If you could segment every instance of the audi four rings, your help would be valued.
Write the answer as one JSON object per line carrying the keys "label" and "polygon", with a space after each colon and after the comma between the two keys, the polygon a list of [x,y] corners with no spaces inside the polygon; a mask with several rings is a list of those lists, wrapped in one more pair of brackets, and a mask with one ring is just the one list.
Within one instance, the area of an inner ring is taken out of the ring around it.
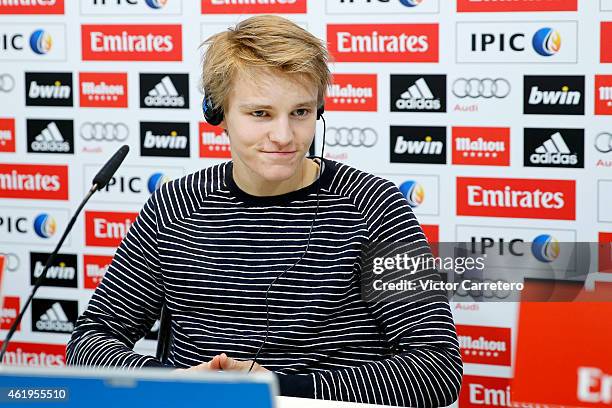
{"label": "audi four rings", "polygon": [[121,142],[126,140],[129,135],[129,129],[127,125],[123,123],[118,123],[86,122],[81,125],[80,132],[81,138],[87,141],[95,140],[96,141],[117,141]]}
{"label": "audi four rings", "polygon": [[0,74],[0,92],[9,92],[13,90],[15,85],[15,83],[14,79],[11,75],[7,74]]}
{"label": "audi four rings", "polygon": [[20,260],[18,256],[14,253],[0,253],[1,256],[2,254],[5,258],[5,270],[9,272],[16,272],[19,268],[20,264]]}
{"label": "audi four rings", "polygon": [[603,153],[607,153],[612,152],[612,133],[602,132],[596,138],[595,143],[595,147],[599,152]]}
{"label": "audi four rings", "polygon": [[452,93],[459,98],[480,98],[504,98],[509,95],[511,88],[509,81],[503,78],[459,78],[453,82]]}
{"label": "audi four rings", "polygon": [[334,147],[334,146],[349,147],[347,146],[360,147],[372,147],[377,143],[378,137],[377,133],[373,128],[341,127],[337,128],[333,127],[328,127],[326,130],[326,145]]}

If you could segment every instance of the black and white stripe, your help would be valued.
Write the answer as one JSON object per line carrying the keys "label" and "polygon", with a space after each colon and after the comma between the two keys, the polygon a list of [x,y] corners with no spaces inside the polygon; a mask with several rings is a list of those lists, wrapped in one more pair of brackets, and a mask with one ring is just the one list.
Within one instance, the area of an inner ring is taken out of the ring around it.
{"label": "black and white stripe", "polygon": [[[80,319],[67,347],[67,364],[134,368],[161,364],[152,357],[133,353],[132,346],[148,332],[159,315],[163,299],[171,312],[173,341],[169,362],[177,367],[189,367],[208,360],[222,352],[239,359],[252,359],[265,334],[265,292],[272,280],[303,255],[315,207],[317,183],[279,197],[253,197],[240,190],[231,178],[231,161],[195,173],[164,185],[149,199],[118,249],[106,274]],[[444,298],[425,302],[366,302],[362,295],[360,277],[364,248],[370,242],[408,241],[422,249],[428,249],[424,234],[406,201],[392,182],[327,159],[321,180],[320,205],[308,252],[301,262],[275,283],[269,294],[270,331],[266,347],[261,351],[259,363],[283,377],[281,383],[310,383],[308,395],[315,398],[406,406],[447,406],[457,398],[461,382],[462,365],[454,324],[448,303]]]}

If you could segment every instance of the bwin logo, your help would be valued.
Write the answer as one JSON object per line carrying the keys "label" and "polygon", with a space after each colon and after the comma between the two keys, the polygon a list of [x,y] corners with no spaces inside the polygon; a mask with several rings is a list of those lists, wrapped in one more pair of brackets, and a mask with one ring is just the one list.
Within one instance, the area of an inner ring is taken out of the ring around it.
{"label": "bwin logo", "polygon": [[51,50],[53,42],[50,34],[41,29],[33,31],[30,37],[30,46],[33,52],[37,54],[42,55],[47,54]]}
{"label": "bwin logo", "polygon": [[62,85],[60,81],[56,81],[53,85],[38,85],[36,81],[32,81],[29,88],[28,93],[29,98],[35,99],[39,98],[44,99],[70,99],[71,87],[67,85]]}
{"label": "bwin logo", "polygon": [[[61,262],[56,266],[50,266],[47,273],[46,278],[48,279],[73,280],[76,274],[76,271],[74,267],[67,266],[65,262]],[[42,274],[44,267],[43,262],[37,261],[34,268],[34,277],[39,278]]]}
{"label": "bwin logo", "polygon": [[159,9],[163,8],[167,4],[168,0],[146,0],[146,5],[153,9]]}
{"label": "bwin logo", "polygon": [[549,263],[557,259],[560,253],[560,245],[557,239],[548,234],[543,234],[536,237],[533,241],[531,246],[531,250],[534,257],[540,262]]}
{"label": "bwin logo", "polygon": [[432,136],[426,136],[423,141],[405,140],[403,136],[399,136],[396,141],[394,152],[397,154],[426,154],[437,155],[441,154],[444,146],[442,142],[438,141],[432,141]]}
{"label": "bwin logo", "polygon": [[155,148],[162,149],[185,149],[187,146],[188,140],[186,136],[180,135],[175,131],[170,132],[170,135],[154,135],[149,129],[145,134],[144,142],[142,147],[149,149]]}
{"label": "bwin logo", "polygon": [[170,177],[166,176],[162,173],[154,173],[149,179],[147,184],[149,192],[153,193],[157,190],[164,184],[172,180],[171,179]]}
{"label": "bwin logo", "polygon": [[531,105],[536,105],[540,104],[547,105],[579,105],[581,97],[581,92],[577,91],[570,91],[568,86],[563,86],[560,91],[540,91],[537,86],[532,86],[528,102]]}

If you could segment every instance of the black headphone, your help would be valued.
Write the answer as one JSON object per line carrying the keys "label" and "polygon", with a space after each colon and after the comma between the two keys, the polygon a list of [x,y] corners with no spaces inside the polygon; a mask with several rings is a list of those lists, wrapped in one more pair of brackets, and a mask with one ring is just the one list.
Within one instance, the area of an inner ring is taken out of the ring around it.
{"label": "black headphone", "polygon": [[[218,125],[223,121],[224,113],[222,108],[215,109],[213,106],[212,101],[208,93],[206,91],[202,103],[202,108],[204,117],[207,122],[214,126]],[[321,119],[322,115],[324,112],[324,104],[317,108],[317,120]]]}

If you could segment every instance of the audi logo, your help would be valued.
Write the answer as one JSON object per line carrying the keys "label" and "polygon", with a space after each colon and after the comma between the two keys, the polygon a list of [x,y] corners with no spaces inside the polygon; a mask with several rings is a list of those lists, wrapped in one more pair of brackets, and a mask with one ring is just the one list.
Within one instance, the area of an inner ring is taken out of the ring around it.
{"label": "audi logo", "polygon": [[127,125],[123,123],[95,122],[84,122],[80,129],[80,135],[83,140],[90,141],[117,141],[121,142],[126,140],[129,135],[129,129]]}
{"label": "audi logo", "polygon": [[9,272],[15,272],[19,269],[20,265],[20,260],[18,256],[16,254],[12,253],[0,253],[1,256],[2,254],[5,258],[5,270]]}
{"label": "audi logo", "polygon": [[15,83],[14,79],[11,75],[7,74],[0,74],[0,92],[9,92],[13,90],[15,85]]}
{"label": "audi logo", "polygon": [[612,133],[602,132],[596,137],[595,142],[595,149],[602,153],[607,153],[612,152]]}
{"label": "audi logo", "polygon": [[341,127],[337,128],[333,127],[328,127],[326,130],[326,140],[325,145],[333,147],[337,146],[342,147],[346,147],[350,146],[355,147],[372,147],[377,143],[378,137],[377,133],[373,128]]}
{"label": "audi logo", "polygon": [[494,79],[490,78],[459,78],[453,82],[452,93],[459,98],[504,98],[509,95],[511,88],[509,81],[503,78],[498,78]]}
{"label": "audi logo", "polygon": [[[494,291],[487,289],[486,290],[474,289],[467,290],[462,287],[461,282],[468,278],[465,278],[460,280],[456,290],[454,294],[461,297],[465,297],[469,296],[475,299],[476,298],[482,297],[486,299],[496,298],[497,299],[504,299],[511,295],[511,290],[502,290],[502,289]],[[475,278],[467,279],[474,283],[479,283],[483,282],[488,285],[485,287],[490,287],[492,283],[497,283],[501,284],[508,283],[507,281],[499,279],[494,281],[490,279],[485,279],[483,280]]]}

